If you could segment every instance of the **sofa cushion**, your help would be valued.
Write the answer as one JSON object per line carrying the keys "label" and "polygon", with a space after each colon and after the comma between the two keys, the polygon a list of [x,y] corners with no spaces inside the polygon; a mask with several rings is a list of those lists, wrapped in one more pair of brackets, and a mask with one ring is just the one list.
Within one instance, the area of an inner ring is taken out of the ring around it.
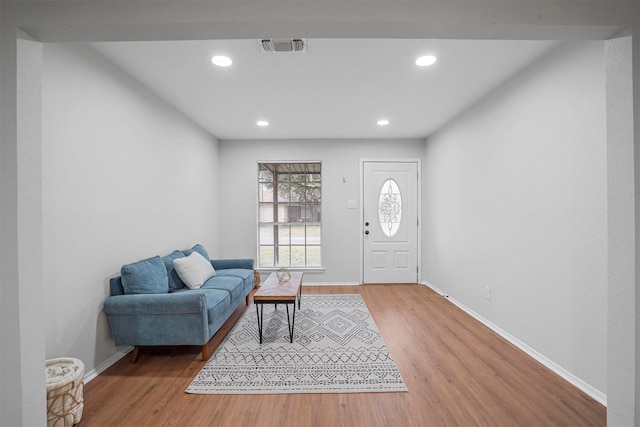
{"label": "sofa cushion", "polygon": [[215,276],[215,271],[210,262],[199,253],[195,251],[186,257],[174,259],[173,263],[178,275],[189,289],[199,289],[208,278]]}
{"label": "sofa cushion", "polygon": [[229,268],[231,269],[216,270],[216,276],[230,276],[237,277],[241,278],[244,282],[246,284],[253,279],[254,275],[254,271],[252,270],[240,268]]}
{"label": "sofa cushion", "polygon": [[183,250],[184,255],[187,256],[191,255],[194,251],[198,253],[204,257],[207,261],[211,261],[208,253],[204,247],[200,244],[195,244],[192,248]]}
{"label": "sofa cushion", "polygon": [[164,262],[160,256],[157,256],[146,259],[137,262],[125,265],[121,269],[121,276],[122,284],[125,294],[149,294],[168,293],[168,277],[166,268]]}
{"label": "sofa cushion", "polygon": [[168,276],[168,282],[169,292],[173,292],[178,289],[185,287],[184,283],[180,278],[173,264],[173,261],[178,258],[181,258],[185,256],[183,252],[178,249],[170,254],[163,257]]}
{"label": "sofa cushion", "polygon": [[241,278],[233,276],[217,276],[217,275],[209,279],[203,284],[203,289],[216,289],[223,290],[229,293],[231,297],[231,301],[234,301],[238,298],[243,298],[243,281]]}

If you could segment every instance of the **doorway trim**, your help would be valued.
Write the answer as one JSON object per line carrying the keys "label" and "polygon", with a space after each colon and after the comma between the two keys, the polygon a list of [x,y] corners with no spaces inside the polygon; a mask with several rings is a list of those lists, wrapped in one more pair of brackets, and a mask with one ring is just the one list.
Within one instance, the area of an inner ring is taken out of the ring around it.
{"label": "doorway trim", "polygon": [[389,163],[417,163],[417,215],[418,221],[417,234],[417,283],[422,283],[421,249],[422,245],[422,209],[421,168],[421,158],[395,158],[387,157],[381,158],[360,158],[359,165],[359,229],[358,227],[360,261],[359,266],[359,285],[364,284],[364,241],[363,237],[364,229],[364,164],[368,162]]}

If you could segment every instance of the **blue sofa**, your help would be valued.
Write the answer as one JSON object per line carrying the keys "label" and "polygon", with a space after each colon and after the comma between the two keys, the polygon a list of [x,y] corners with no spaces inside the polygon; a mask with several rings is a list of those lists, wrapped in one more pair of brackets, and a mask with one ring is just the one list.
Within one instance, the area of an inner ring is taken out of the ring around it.
{"label": "blue sofa", "polygon": [[[135,346],[131,360],[135,364],[142,346],[200,345],[204,361],[208,359],[207,343],[245,299],[249,304],[249,294],[254,286],[254,259],[242,259],[210,260],[207,252],[200,244],[190,249],[176,251],[164,257],[157,256],[122,266],[121,275],[110,279],[110,294],[104,305],[116,346]],[[174,267],[173,260],[191,255],[195,251],[209,260],[215,272],[214,276],[206,280],[199,289],[191,289],[185,285]]]}

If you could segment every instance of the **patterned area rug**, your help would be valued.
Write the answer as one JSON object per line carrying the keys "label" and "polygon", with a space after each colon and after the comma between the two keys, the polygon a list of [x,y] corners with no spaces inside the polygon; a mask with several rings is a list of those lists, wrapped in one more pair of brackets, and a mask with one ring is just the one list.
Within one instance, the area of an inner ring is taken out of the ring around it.
{"label": "patterned area rug", "polygon": [[360,295],[303,295],[300,309],[296,311],[294,342],[290,344],[287,326],[287,314],[284,306],[264,305],[263,343],[259,344],[256,309],[252,303],[207,363],[198,374],[186,391],[195,394],[251,394],[308,393],[395,392],[408,390],[363,300]]}

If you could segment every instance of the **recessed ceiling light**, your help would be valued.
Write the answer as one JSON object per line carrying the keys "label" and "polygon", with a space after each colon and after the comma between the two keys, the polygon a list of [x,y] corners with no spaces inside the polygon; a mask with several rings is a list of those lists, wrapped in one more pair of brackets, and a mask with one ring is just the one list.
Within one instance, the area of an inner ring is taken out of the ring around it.
{"label": "recessed ceiling light", "polygon": [[214,65],[221,67],[228,67],[228,66],[232,65],[232,61],[229,57],[223,56],[213,56],[211,60]]}
{"label": "recessed ceiling light", "polygon": [[422,56],[416,59],[415,64],[422,67],[433,65],[437,60],[436,56],[430,55],[425,55],[427,56]]}
{"label": "recessed ceiling light", "polygon": [[389,120],[385,119],[382,119],[377,121],[377,125],[381,126],[385,126],[389,124],[390,123]]}
{"label": "recessed ceiling light", "polygon": [[269,126],[269,122],[265,120],[260,120],[256,122],[257,125],[263,127]]}

